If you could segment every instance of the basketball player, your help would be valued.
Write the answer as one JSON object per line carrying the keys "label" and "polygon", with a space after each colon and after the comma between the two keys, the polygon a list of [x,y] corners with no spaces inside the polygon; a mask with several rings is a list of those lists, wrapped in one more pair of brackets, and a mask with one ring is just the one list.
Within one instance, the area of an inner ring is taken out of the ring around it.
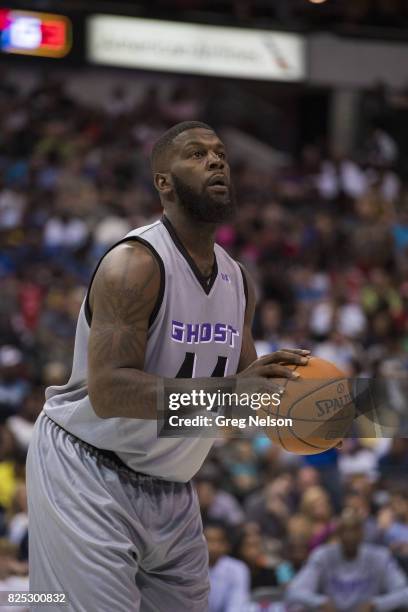
{"label": "basketball player", "polygon": [[235,202],[224,145],[210,127],[198,122],[184,122],[173,127],[158,140],[152,154],[153,179],[165,212],[162,220],[131,232],[101,259],[79,314],[71,377],[65,386],[47,388],[44,410],[37,422],[28,457],[27,469],[30,530],[30,591],[65,592],[69,603],[67,608],[57,604],[49,609],[79,612],[184,612],[203,612],[207,609],[208,581],[208,560],[197,497],[190,481],[203,462],[214,440],[207,437],[158,437],[156,417],[159,399],[167,380],[178,378],[183,391],[195,389],[230,390],[239,382],[257,380],[267,384],[270,377],[298,377],[285,365],[306,363],[308,351],[282,351],[257,359],[251,334],[255,292],[246,274],[214,241],[215,228],[234,214]]}

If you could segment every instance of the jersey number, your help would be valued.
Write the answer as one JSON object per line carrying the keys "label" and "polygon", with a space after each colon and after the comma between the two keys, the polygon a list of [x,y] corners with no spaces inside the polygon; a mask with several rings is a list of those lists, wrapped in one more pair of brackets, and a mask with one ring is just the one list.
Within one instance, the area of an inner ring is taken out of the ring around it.
{"label": "jersey number", "polygon": [[[193,377],[196,354],[191,352],[186,352],[185,358],[175,378],[191,378]],[[227,363],[227,357],[219,356],[217,362],[213,371],[210,377],[224,377]]]}

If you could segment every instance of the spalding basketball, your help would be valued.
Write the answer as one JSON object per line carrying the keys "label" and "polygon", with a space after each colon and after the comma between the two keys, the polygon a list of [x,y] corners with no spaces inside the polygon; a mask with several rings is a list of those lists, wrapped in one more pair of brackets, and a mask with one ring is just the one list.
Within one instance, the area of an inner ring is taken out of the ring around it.
{"label": "spalding basketball", "polygon": [[349,431],[355,414],[355,410],[348,381],[345,374],[333,364],[323,359],[311,357],[307,365],[303,366],[289,366],[301,375],[297,380],[281,379],[279,381],[284,391],[279,406],[272,405],[259,409],[275,419],[286,419],[287,426],[267,427],[266,432],[269,438],[286,450],[293,453],[305,455],[319,453],[337,446]]}

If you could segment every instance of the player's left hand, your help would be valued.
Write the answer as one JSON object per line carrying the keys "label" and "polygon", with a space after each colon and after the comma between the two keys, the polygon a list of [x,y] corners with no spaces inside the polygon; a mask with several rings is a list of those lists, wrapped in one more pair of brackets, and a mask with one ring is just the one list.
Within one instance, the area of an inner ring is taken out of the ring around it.
{"label": "player's left hand", "polygon": [[245,370],[239,374],[242,376],[254,375],[262,376],[266,378],[284,378],[295,379],[299,377],[299,374],[286,366],[293,365],[297,366],[302,365],[307,365],[310,355],[310,351],[299,349],[281,349],[258,358]]}
{"label": "player's left hand", "polygon": [[264,358],[270,358],[270,362],[279,364],[290,365],[306,365],[308,360],[311,356],[311,351],[303,349],[293,349],[283,348],[264,356]]}

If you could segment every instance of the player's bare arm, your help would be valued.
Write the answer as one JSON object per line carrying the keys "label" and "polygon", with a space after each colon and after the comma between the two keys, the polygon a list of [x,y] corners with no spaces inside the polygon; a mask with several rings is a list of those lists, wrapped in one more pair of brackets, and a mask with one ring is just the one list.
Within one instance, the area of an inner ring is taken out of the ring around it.
{"label": "player's bare arm", "polygon": [[139,243],[123,243],[106,255],[95,276],[90,293],[90,302],[92,317],[88,351],[88,382],[89,396],[93,407],[98,416],[105,418],[117,416],[140,418],[154,418],[156,411],[158,377],[142,371],[144,364],[149,318],[159,294],[160,280],[160,271],[156,259],[146,247]]}

